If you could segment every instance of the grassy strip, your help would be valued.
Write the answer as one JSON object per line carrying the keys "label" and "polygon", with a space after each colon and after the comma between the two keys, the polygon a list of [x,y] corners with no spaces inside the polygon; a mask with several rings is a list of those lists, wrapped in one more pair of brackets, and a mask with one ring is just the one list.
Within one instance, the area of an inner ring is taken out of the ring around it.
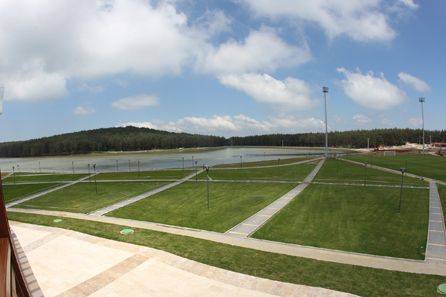
{"label": "grassy strip", "polygon": [[36,174],[28,175],[30,176],[19,174],[21,175],[16,175],[14,180],[13,174],[2,181],[5,183],[9,183],[18,182],[42,182],[63,181],[71,181],[79,179],[87,175],[85,174],[53,174],[49,175],[45,174]]}
{"label": "grassy strip", "polygon": [[281,165],[293,163],[304,160],[309,159],[308,157],[304,156],[299,156],[301,157],[287,158],[283,159],[279,158],[271,160],[259,161],[236,163],[224,164],[220,164],[212,167],[215,168],[233,168],[244,167],[242,168],[251,167],[266,166],[277,165]]}
{"label": "grassy strip", "polygon": [[367,162],[372,164],[397,170],[403,167],[406,168],[407,172],[418,175],[435,179],[446,181],[446,157],[442,157],[429,155],[413,154],[404,154],[393,156],[386,156],[371,154],[367,155],[357,155],[348,157],[349,159],[362,162]]}
{"label": "grassy strip", "polygon": [[62,189],[23,203],[18,205],[18,207],[43,209],[52,210],[56,210],[87,213],[129,198],[158,187],[166,183],[152,182],[110,183],[97,183],[97,188],[98,192],[96,194],[95,182],[89,183],[79,183]]}
{"label": "grassy strip", "polygon": [[[369,168],[362,166],[345,162],[340,160],[331,159],[326,161],[324,165],[319,172],[314,181],[337,182],[352,182],[361,183],[394,184],[400,185],[401,180],[401,176],[395,174],[384,172],[380,170]],[[404,177],[404,184],[413,185],[426,186],[427,183],[416,178]]]}
{"label": "grassy strip", "polygon": [[[209,175],[212,179],[229,180],[269,180],[300,181],[304,179],[314,168],[316,164],[309,164],[304,164],[286,166],[276,167],[261,168],[239,169],[230,169],[212,170],[212,167],[209,171]],[[199,178],[206,178],[206,174],[205,172],[201,174],[200,173]]]}
{"label": "grassy strip", "polygon": [[118,234],[123,226],[72,219],[65,218],[59,223],[53,223],[54,217],[9,212],[8,216],[12,220],[41,225],[59,227],[115,240],[151,247],[169,252],[186,258],[217,267],[264,278],[286,282],[327,288],[351,293],[363,296],[424,296],[436,296],[436,286],[446,281],[446,277],[398,272],[348,265],[314,260],[259,251],[182,236],[141,229],[135,229],[135,233],[129,236]]}
{"label": "grassy strip", "polygon": [[38,184],[16,185],[3,185],[3,189],[4,199],[6,203],[8,203],[28,196],[33,194],[38,193],[43,191],[54,187],[59,186],[59,184],[51,183],[49,184]]}
{"label": "grassy strip", "polygon": [[440,185],[438,185],[439,195],[440,193],[440,198],[442,206],[443,213],[444,215],[445,220],[446,218],[446,186]]}
{"label": "grassy strip", "polygon": [[119,209],[108,214],[110,216],[162,223],[220,232],[224,232],[241,222],[293,188],[295,184],[274,184],[234,183],[209,183],[209,210],[207,206],[207,190],[205,182],[187,182],[148,198]]}
{"label": "grassy strip", "polygon": [[161,170],[157,171],[152,171],[130,172],[123,172],[113,173],[115,172],[101,173],[96,176],[97,180],[114,180],[147,179],[180,179],[195,172],[191,170]]}
{"label": "grassy strip", "polygon": [[399,197],[399,189],[370,187],[366,190],[362,187],[323,185],[310,185],[307,189],[264,226],[254,234],[254,237],[277,241],[334,249],[395,257],[418,259],[424,259],[428,224],[428,190],[422,189],[404,189],[401,212],[397,212]]}

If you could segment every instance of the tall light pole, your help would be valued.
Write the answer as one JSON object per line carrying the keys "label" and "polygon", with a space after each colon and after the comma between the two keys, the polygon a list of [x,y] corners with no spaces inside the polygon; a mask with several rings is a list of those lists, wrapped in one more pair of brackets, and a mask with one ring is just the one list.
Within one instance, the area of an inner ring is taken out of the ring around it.
{"label": "tall light pole", "polygon": [[425,151],[425,140],[424,123],[424,106],[425,98],[420,96],[419,101],[421,105],[422,121],[422,148],[423,154]]}
{"label": "tall light pole", "polygon": [[323,90],[324,98],[325,116],[325,157],[328,157],[328,133],[327,116],[327,95],[329,88],[324,86],[322,89]]}

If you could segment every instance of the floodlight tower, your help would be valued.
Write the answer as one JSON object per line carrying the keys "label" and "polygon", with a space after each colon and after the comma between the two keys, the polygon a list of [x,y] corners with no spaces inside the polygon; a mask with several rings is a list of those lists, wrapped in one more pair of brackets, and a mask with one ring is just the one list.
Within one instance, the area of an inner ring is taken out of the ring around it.
{"label": "floodlight tower", "polygon": [[423,154],[425,151],[425,140],[424,123],[424,108],[425,98],[420,96],[419,101],[421,105],[422,121],[422,148]]}
{"label": "floodlight tower", "polygon": [[328,157],[328,133],[327,116],[327,101],[328,87],[325,87],[325,85],[322,89],[324,96],[325,117],[325,157]]}

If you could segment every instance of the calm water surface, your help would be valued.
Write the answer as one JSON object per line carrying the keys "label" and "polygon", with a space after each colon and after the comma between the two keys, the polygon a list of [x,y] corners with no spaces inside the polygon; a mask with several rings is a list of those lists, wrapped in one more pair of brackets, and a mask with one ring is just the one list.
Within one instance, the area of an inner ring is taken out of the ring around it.
{"label": "calm water surface", "polygon": [[108,153],[96,155],[85,155],[31,158],[0,158],[0,167],[2,171],[12,171],[13,165],[16,172],[51,172],[55,171],[62,172],[72,172],[74,167],[74,172],[88,172],[88,164],[96,164],[96,170],[101,172],[112,171],[135,171],[139,169],[144,170],[175,168],[190,167],[194,166],[196,160],[196,166],[210,165],[245,162],[291,158],[296,156],[317,155],[322,154],[323,150],[314,149],[282,148],[227,147],[222,149],[198,152],[176,153],[178,152],[154,153],[122,153],[116,154]]}

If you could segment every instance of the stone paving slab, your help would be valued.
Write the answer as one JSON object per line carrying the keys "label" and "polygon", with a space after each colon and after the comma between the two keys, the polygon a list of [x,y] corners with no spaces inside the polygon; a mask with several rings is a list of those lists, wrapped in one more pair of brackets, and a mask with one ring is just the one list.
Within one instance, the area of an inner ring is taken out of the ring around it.
{"label": "stone paving slab", "polygon": [[164,191],[181,184],[194,177],[204,171],[203,169],[186,176],[182,179],[178,180],[174,182],[160,187],[149,191],[128,199],[124,200],[112,205],[103,208],[90,213],[90,215],[98,216],[102,216],[108,213],[118,209],[134,203],[141,200],[157,194]]}
{"label": "stone paving slab", "polygon": [[426,249],[426,261],[446,261],[446,236],[445,223],[441,203],[437,186],[436,182],[430,181],[429,186],[429,216],[428,239]]}
{"label": "stone paving slab", "polygon": [[235,226],[225,233],[232,236],[243,237],[248,237],[251,235],[267,222],[271,217],[285,207],[289,203],[307,187],[312,181],[324,163],[326,159],[322,159],[312,171],[304,180],[304,182],[300,184],[255,214],[244,221]]}
{"label": "stone paving slab", "polygon": [[[226,296],[251,297],[291,296],[314,297],[330,296],[335,297],[351,297],[355,295],[322,288],[293,284],[256,277],[214,267],[184,258],[156,249],[119,242],[80,233],[66,229],[67,232],[51,243],[45,244],[29,253],[29,264],[37,271],[36,276],[46,297],[58,296],[95,297],[129,296],[136,297],[150,296],[154,297],[193,296],[221,297]],[[32,233],[36,230],[47,232],[57,232],[58,228],[40,226],[11,222],[13,230],[17,225],[21,227],[17,234],[19,241],[22,236],[30,237],[24,233]]]}
{"label": "stone paving slab", "polygon": [[6,208],[9,209],[7,208],[13,207],[27,201],[35,199],[45,195],[62,189],[73,185],[83,181],[92,177],[98,174],[99,173],[95,173],[88,176],[88,175],[77,180],[73,181],[63,184],[60,186],[49,189],[29,196],[23,198],[18,200],[16,200],[6,204]]}

